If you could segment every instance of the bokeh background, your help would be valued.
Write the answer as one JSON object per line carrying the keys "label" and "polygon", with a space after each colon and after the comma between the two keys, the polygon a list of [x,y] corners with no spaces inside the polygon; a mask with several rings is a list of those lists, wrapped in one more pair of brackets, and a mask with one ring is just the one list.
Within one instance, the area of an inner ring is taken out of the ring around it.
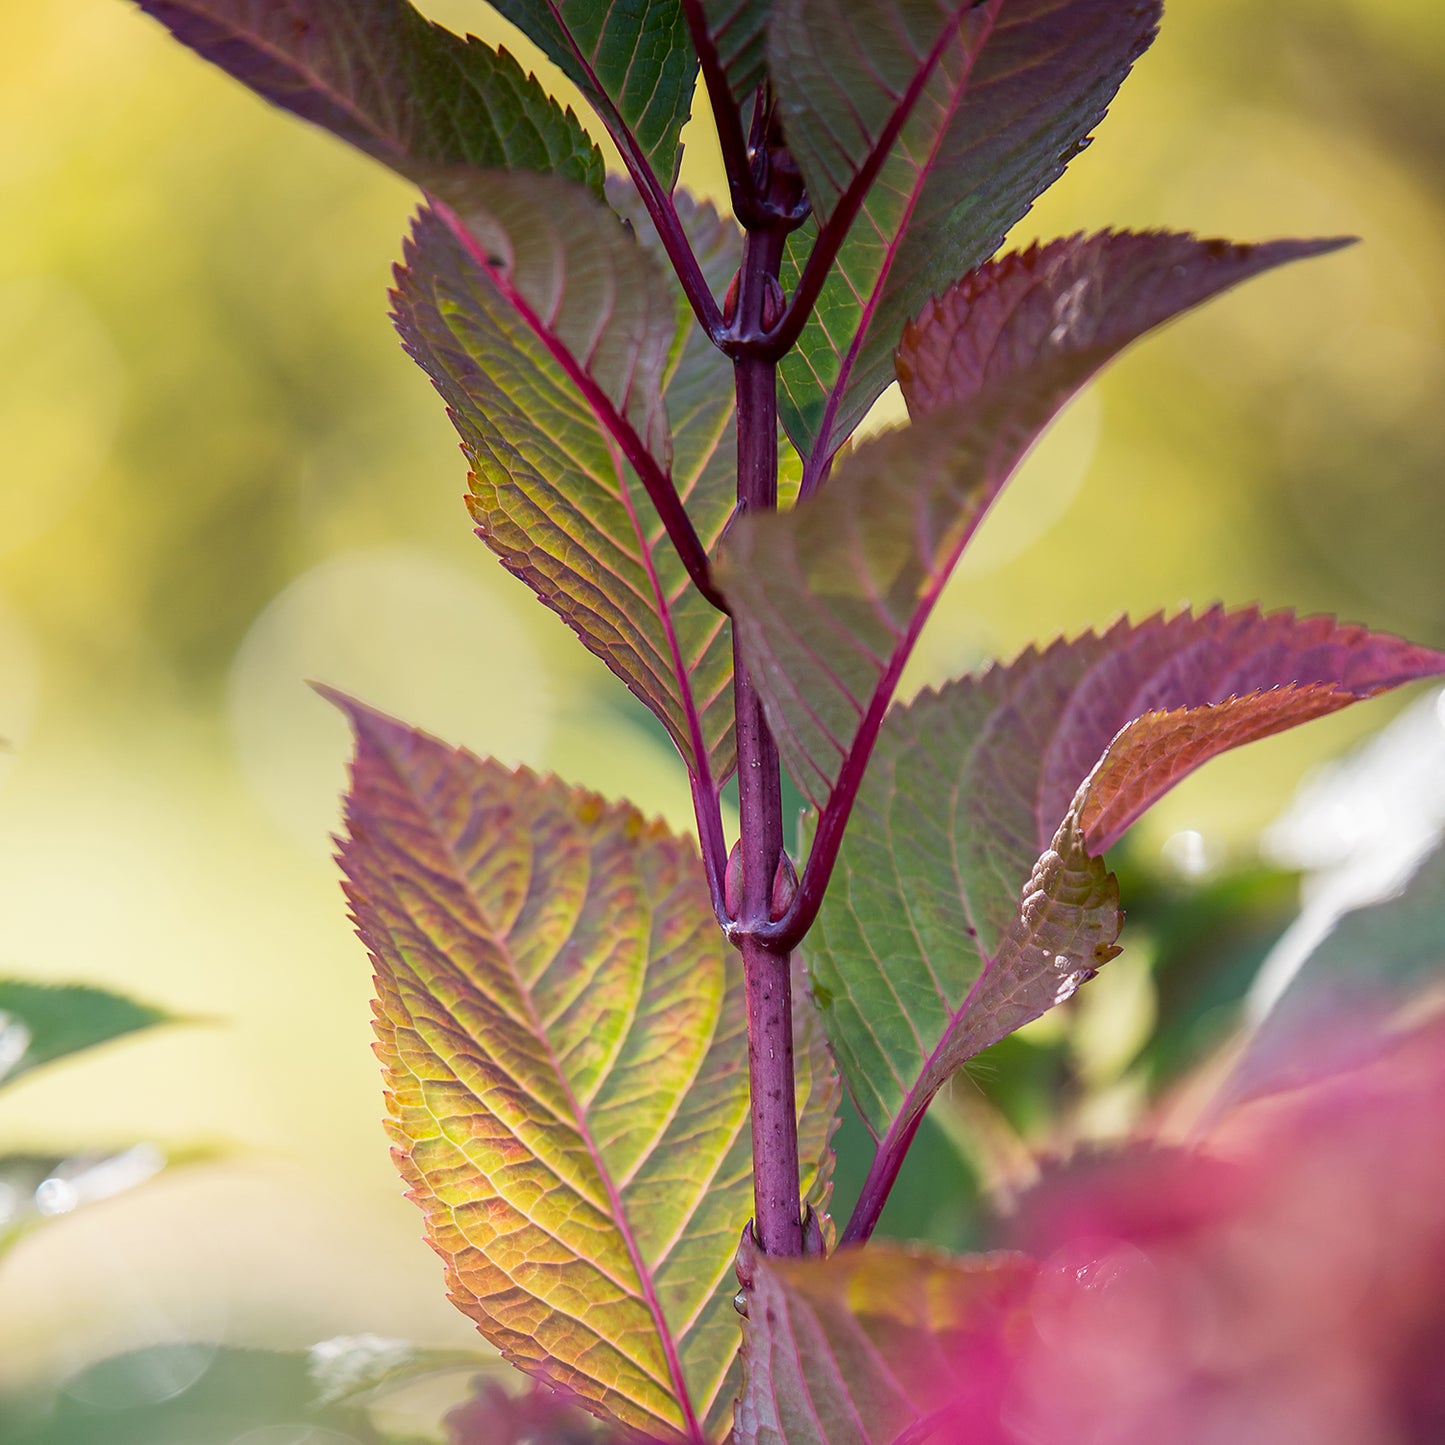
{"label": "bokeh background", "polygon": [[[450,739],[621,795],[690,828],[684,776],[638,705],[473,538],[463,504],[464,466],[440,403],[397,346],[385,317],[388,270],[416,197],[404,183],[212,72],[122,0],[10,0],[0,16],[0,738],[0,973],[112,984],[193,1019],[22,1081],[0,1097],[0,1151],[38,1145],[215,1145],[220,1155],[35,1233],[0,1262],[0,1388],[59,1375],[114,1349],[195,1337],[290,1346],[365,1330],[444,1346],[476,1342],[452,1307],[387,1157],[369,1033],[367,960],[347,924],[329,849],[347,752],[344,728],[303,679],[330,681]],[[1364,244],[1255,283],[1138,347],[1060,421],[989,523],[926,634],[912,681],[938,680],[1039,638],[1183,603],[1248,602],[1331,611],[1445,647],[1445,251],[1445,11],[1433,0],[1170,0],[1163,38],[1125,87],[1095,144],[1019,228],[1019,240],[1111,225],[1179,227],[1242,238],[1349,233]],[[1147,866],[1183,834],[1216,865],[1246,859],[1308,768],[1387,719],[1381,702],[1213,764],[1142,824],[1133,852]],[[531,49],[479,0],[435,0],[428,13],[506,45],[555,80]],[[726,196],[710,136],[693,125],[683,182],[721,202]],[[1146,986],[1119,961],[1120,995]],[[945,1217],[917,1226],[949,1238]]]}

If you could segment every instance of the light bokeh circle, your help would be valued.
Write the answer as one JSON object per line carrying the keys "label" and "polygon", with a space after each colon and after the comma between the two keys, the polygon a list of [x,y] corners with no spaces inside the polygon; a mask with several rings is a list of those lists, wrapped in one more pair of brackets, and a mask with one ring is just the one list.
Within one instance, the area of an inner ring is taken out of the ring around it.
{"label": "light bokeh circle", "polygon": [[329,848],[329,835],[337,829],[349,742],[341,715],[305,684],[317,680],[445,739],[510,763],[539,761],[546,743],[552,711],[547,671],[517,608],[482,583],[418,549],[398,547],[345,553],[320,564],[293,582],[256,618],[236,654],[229,678],[228,719],[238,767],[255,797],[278,824],[309,849]]}

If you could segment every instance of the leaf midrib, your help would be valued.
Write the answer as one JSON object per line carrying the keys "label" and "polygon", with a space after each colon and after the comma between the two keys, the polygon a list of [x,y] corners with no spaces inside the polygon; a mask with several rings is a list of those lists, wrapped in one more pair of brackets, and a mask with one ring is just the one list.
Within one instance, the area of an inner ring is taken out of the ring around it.
{"label": "leaf midrib", "polygon": [[596,1169],[606,1193],[616,1227],[636,1273],[643,1303],[649,1311],[666,1359],[676,1401],[683,1416],[685,1432],[700,1445],[704,1439],[695,1416],[682,1371],[678,1345],[667,1322],[620,1195],[572,1087],[537,1016],[531,988],[525,981],[510,947],[509,935],[497,932],[475,891],[444,824],[445,820],[431,809],[429,796],[415,789],[405,771],[398,766],[390,748],[384,748],[392,773],[427,822],[452,867],[455,878],[479,920],[489,929],[489,936],[506,965],[522,998],[534,1036],[540,1043],[573,1114],[573,1124]]}
{"label": "leaf midrib", "polygon": [[[873,318],[882,303],[887,284],[939,153],[962,104],[971,95],[973,71],[980,55],[998,27],[999,0],[990,0],[977,43],[967,59],[962,77],[955,87],[922,162],[912,162],[913,177],[900,220],[887,240],[879,232],[884,254],[866,300],[859,296],[850,276],[841,266],[838,271],[862,306],[858,325],[840,361],[838,375],[829,393],[807,470],[811,472],[831,450],[831,433],[853,369],[871,330]],[[964,15],[974,13],[962,5],[947,26],[942,41],[928,61],[928,81],[941,61],[948,42],[948,28],[962,36]],[[865,193],[859,211],[876,229]],[[889,153],[891,157],[903,145],[905,120]],[[913,99],[908,118],[926,90],[926,81]],[[874,181],[881,181],[888,164],[886,158]]]}

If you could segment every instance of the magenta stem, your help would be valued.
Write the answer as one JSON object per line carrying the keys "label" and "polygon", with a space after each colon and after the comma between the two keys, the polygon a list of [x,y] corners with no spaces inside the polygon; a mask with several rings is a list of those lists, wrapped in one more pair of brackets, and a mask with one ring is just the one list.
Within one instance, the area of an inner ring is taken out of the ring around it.
{"label": "magenta stem", "polygon": [[[741,887],[733,936],[742,950],[746,986],[755,1203],[754,1233],[765,1254],[784,1257],[802,1255],[802,1244],[789,951],[755,935],[771,921],[773,890],[783,848],[781,773],[777,749],[743,655],[734,645],[734,676],[740,820]],[[777,509],[777,409],[775,361],[754,354],[735,359],[738,453],[737,499],[739,512]],[[738,288],[737,335],[758,335],[766,329],[787,232],[774,222],[748,233]],[[780,172],[778,190],[791,186],[791,172]]]}
{"label": "magenta stem", "polygon": [[878,1147],[858,1200],[839,1241],[839,1247],[866,1242],[873,1233],[926,1111],[925,1107],[919,1107],[903,1121],[897,1122]]}

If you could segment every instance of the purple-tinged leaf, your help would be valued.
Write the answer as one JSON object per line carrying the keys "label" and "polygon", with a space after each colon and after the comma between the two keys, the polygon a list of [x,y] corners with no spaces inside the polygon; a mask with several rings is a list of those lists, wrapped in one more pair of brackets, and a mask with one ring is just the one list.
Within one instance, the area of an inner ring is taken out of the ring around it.
{"label": "purple-tinged leaf", "polygon": [[[621,804],[457,750],[338,696],[358,738],[341,857],[353,912],[376,969],[376,1024],[397,1161],[427,1219],[427,1237],[444,1260],[452,1298],[507,1357],[529,1373],[583,1399],[594,1412],[636,1430],[699,1442],[726,1434],[737,1384],[737,1328],[728,1279],[752,1197],[743,983],[740,962],[719,936],[694,846]],[[826,1204],[837,1084],[817,1025],[800,1006],[796,1039],[803,1190],[820,1208]]]}
{"label": "purple-tinged leaf", "polygon": [[886,1186],[919,1116],[937,1089],[964,1061],[1068,997],[1115,953],[1120,920],[1116,884],[1100,857],[1147,807],[1208,758],[1416,679],[1445,673],[1445,655],[1326,618],[1215,609],[1085,635],[926,694],[890,712],[856,802],[832,883],[805,949],[810,976],[839,1065],[866,1124],[881,1142],[876,1176]]}
{"label": "purple-tinged leaf", "polygon": [[[1010,230],[1086,142],[1133,63],[1154,38],[1160,0],[989,0],[978,5],[939,0],[780,0],[771,35],[773,73],[788,137],[802,169],[817,220],[791,238],[784,266],[785,288],[818,299],[797,347],[780,365],[783,414],[792,438],[809,459],[809,491],[821,479],[828,460],[893,378],[893,353],[905,323],[928,299],[991,256]],[[836,252],[836,267],[825,280],[819,266]]]}
{"label": "purple-tinged leaf", "polygon": [[[733,509],[736,497],[736,411],[732,362],[712,342],[696,323],[689,302],[667,266],[664,252],[638,191],[621,178],[609,179],[606,196],[613,209],[629,223],[643,247],[657,258],[658,282],[672,300],[676,321],[663,377],[663,393],[672,436],[672,480],[687,506],[704,545],[711,552]],[[734,221],[679,188],[672,200],[708,288],[721,295],[736,274],[742,260],[742,233]]]}
{"label": "purple-tinged leaf", "polygon": [[586,95],[628,162],[644,165],[666,193],[673,188],[681,158],[680,132],[690,113],[698,63],[680,0],[496,0],[496,9],[532,39]]}
{"label": "purple-tinged leaf", "polygon": [[1058,241],[989,263],[930,306],[905,336],[898,365],[916,422],[864,444],[844,460],[825,491],[784,515],[743,517],[731,531],[717,577],[733,606],[734,622],[788,771],[807,798],[824,805],[847,762],[853,783],[920,629],[981,519],[1028,449],[1069,398],[1112,357],[1145,332],[1236,283],[1289,260],[1330,250],[1340,242],[1280,242],[1250,247],[1177,235],[1104,233]]}
{"label": "purple-tinged leaf", "polygon": [[[393,294],[394,317],[408,352],[427,371],[446,400],[472,468],[470,506],[484,540],[662,720],[688,763],[720,780],[731,767],[731,642],[725,619],[698,594],[656,514],[633,458],[668,489],[680,488],[705,546],[715,542],[732,507],[727,474],[731,389],[717,390],[718,371],[677,304],[677,288],[656,258],[612,215],[577,189],[541,177],[494,177],[483,192],[491,215],[479,215],[476,201],[461,212],[476,230],[473,250],[432,212],[420,216]],[[737,237],[710,209],[684,206],[683,213],[711,271],[729,265]],[[668,410],[678,423],[674,480],[665,478],[658,458],[670,449]]]}
{"label": "purple-tinged leaf", "polygon": [[447,1445],[669,1445],[653,1436],[641,1436],[629,1431],[625,1435],[601,1428],[566,1395],[535,1383],[523,1393],[514,1394],[495,1381],[480,1380],[472,1398],[446,1415]]}
{"label": "purple-tinged leaf", "polygon": [[601,192],[604,170],[602,156],[570,110],[560,108],[505,50],[494,50],[472,37],[464,39],[422,17],[406,0],[136,0],[182,42],[268,100],[324,128],[401,173],[415,178],[420,170],[451,164],[555,173]]}
{"label": "purple-tinged leaf", "polygon": [[[843,1252],[825,1261],[760,1260],[749,1296],[744,1349],[745,1381],[738,1407],[737,1445],[896,1445],[901,1442],[994,1442],[1008,1362],[1006,1347],[1016,1320],[1027,1324],[1027,1305],[1038,1268],[1022,1256],[1001,1254],[957,1260],[887,1245]],[[947,1431],[914,1433],[926,1423]]]}

